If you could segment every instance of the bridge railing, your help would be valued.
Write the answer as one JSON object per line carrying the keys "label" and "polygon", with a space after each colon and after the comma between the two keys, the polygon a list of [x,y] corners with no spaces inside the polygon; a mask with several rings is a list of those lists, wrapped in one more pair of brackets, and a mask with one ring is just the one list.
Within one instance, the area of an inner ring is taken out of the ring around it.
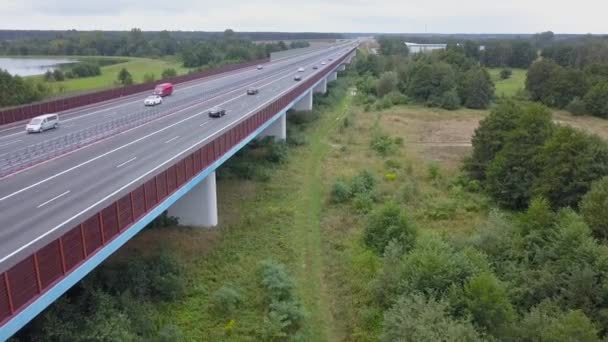
{"label": "bridge railing", "polygon": [[224,65],[219,67],[189,74],[169,78],[162,80],[140,84],[116,88],[80,95],[36,103],[7,109],[0,111],[0,125],[14,123],[26,120],[42,114],[54,113],[122,97],[146,91],[153,90],[159,83],[169,82],[177,84],[215,75],[268,62],[268,58],[250,62]]}
{"label": "bridge railing", "polygon": [[[9,320],[81,265],[90,257],[98,252],[194,177],[208,168],[225,154],[245,139],[252,139],[251,135],[266,122],[282,111],[303,93],[327,75],[320,73],[306,80],[293,89],[249,116],[222,131],[216,133],[211,140],[173,165],[146,180],[111,204],[65,232],[58,238],[42,246],[33,254],[4,269],[0,275],[0,329]],[[329,65],[327,69],[331,72],[345,59],[346,55]]]}

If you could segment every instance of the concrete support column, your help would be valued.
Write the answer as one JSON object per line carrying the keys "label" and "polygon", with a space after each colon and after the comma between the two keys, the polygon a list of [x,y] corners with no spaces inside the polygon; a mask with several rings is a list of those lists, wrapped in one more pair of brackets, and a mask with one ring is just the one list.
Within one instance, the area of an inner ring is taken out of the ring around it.
{"label": "concrete support column", "polygon": [[332,81],[337,80],[337,72],[333,72],[329,74],[327,78],[327,82],[331,82]]}
{"label": "concrete support column", "polygon": [[200,227],[217,227],[218,221],[216,181],[216,176],[214,171],[200,183],[193,188],[169,208],[168,215],[179,218],[179,224],[183,226]]}
{"label": "concrete support column", "polygon": [[293,109],[297,111],[311,111],[313,107],[313,92],[314,91],[310,90],[294,105]]}
{"label": "concrete support column", "polygon": [[324,77],[313,90],[314,93],[318,93],[325,94],[327,91],[327,79],[325,78]]}
{"label": "concrete support column", "polygon": [[281,116],[269,126],[265,130],[259,134],[258,138],[263,138],[269,136],[275,137],[275,140],[281,140],[285,141],[287,137],[286,128],[287,123],[286,122],[286,116],[288,115],[284,111]]}
{"label": "concrete support column", "polygon": [[346,70],[346,66],[343,64],[342,64],[338,67],[338,71],[344,71]]}

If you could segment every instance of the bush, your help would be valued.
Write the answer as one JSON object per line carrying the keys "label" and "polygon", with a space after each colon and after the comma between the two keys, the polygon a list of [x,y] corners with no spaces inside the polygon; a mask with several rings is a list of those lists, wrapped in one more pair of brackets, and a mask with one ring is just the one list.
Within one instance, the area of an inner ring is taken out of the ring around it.
{"label": "bush", "polygon": [[154,73],[145,73],[143,77],[143,79],[144,83],[148,83],[153,82],[155,81],[156,77]]}
{"label": "bush", "polygon": [[261,263],[260,274],[261,272],[261,284],[267,292],[267,300],[269,303],[292,300],[295,297],[293,293],[295,286],[292,279],[288,273],[285,266],[272,260],[266,260]]}
{"label": "bush", "polygon": [[575,97],[566,107],[565,109],[575,116],[579,116],[583,115],[587,112],[585,103],[581,98],[577,97]]}
{"label": "bush", "polygon": [[420,194],[419,187],[418,183],[416,179],[412,177],[407,177],[403,182],[399,189],[400,198],[406,203],[409,203],[415,200]]}
{"label": "bush", "polygon": [[210,300],[213,311],[217,314],[224,316],[232,314],[238,307],[242,302],[242,298],[239,292],[235,289],[231,287],[227,286],[223,286],[212,294]]}
{"label": "bush", "polygon": [[365,214],[369,213],[372,209],[374,204],[374,200],[372,196],[370,194],[366,193],[367,194],[357,194],[353,199],[353,208],[354,206],[356,212],[360,214]]}
{"label": "bush", "polygon": [[509,79],[512,75],[512,70],[508,68],[503,68],[500,72],[500,78],[503,80]]}
{"label": "bush", "polygon": [[351,190],[353,195],[362,194],[370,194],[374,189],[376,184],[376,180],[374,176],[371,172],[367,170],[363,170],[358,173],[351,181]]}
{"label": "bush", "polygon": [[267,155],[266,160],[272,163],[282,163],[286,162],[289,156],[289,151],[288,147],[286,143],[282,141],[273,141],[268,145],[269,150]]}
{"label": "bush", "polygon": [[129,71],[125,68],[122,68],[119,73],[117,78],[120,84],[125,85],[129,85],[133,84],[133,80],[132,76]]}
{"label": "bush", "polygon": [[581,214],[586,223],[588,224],[597,238],[604,240],[608,240],[608,177],[605,177],[593,183],[590,190],[583,198],[581,202],[580,209]]}
{"label": "bush", "polygon": [[414,293],[400,298],[399,301],[384,315],[383,330],[381,340],[389,342],[398,341],[424,342],[447,341],[483,341],[482,337],[477,333],[471,323],[465,320],[457,320],[450,317],[448,303],[442,300],[427,299],[423,294]]}
{"label": "bush", "polygon": [[161,78],[164,79],[177,76],[177,71],[173,68],[167,68],[162,71]]}
{"label": "bush", "polygon": [[371,148],[375,151],[382,156],[387,156],[395,151],[395,141],[389,136],[377,132],[373,134],[371,142]]}
{"label": "bush", "polygon": [[331,198],[334,203],[344,203],[348,201],[352,198],[352,191],[349,184],[346,181],[338,179],[340,180],[335,181],[332,187],[331,194]]}
{"label": "bush", "polygon": [[393,240],[402,245],[405,251],[409,251],[414,245],[416,239],[417,233],[416,229],[406,216],[403,210],[396,203],[390,202],[384,205],[371,214],[364,231],[364,243],[379,254],[383,253],[387,245]]}

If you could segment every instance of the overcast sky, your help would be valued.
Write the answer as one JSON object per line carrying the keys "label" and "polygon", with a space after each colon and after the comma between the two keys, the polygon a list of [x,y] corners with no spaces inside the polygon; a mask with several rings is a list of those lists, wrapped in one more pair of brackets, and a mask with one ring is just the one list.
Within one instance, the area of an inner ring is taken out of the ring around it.
{"label": "overcast sky", "polygon": [[239,31],[389,32],[484,33],[532,33],[549,30],[559,33],[608,33],[608,0],[341,0],[126,0],[0,0],[0,29],[39,29],[124,30],[137,27],[147,30],[190,30],[219,31],[229,28]]}

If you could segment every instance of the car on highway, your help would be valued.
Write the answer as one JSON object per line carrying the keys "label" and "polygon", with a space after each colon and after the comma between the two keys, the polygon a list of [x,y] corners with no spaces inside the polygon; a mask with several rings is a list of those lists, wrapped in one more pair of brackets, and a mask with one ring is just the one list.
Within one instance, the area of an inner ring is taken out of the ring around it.
{"label": "car on highway", "polygon": [[257,68],[258,70],[262,70],[263,69],[263,65],[258,65]]}
{"label": "car on highway", "polygon": [[225,115],[226,114],[226,110],[222,108],[217,107],[213,107],[215,108],[210,109],[208,113],[209,117],[219,118]]}
{"label": "car on highway", "polygon": [[41,133],[49,129],[58,128],[59,124],[59,119],[57,114],[46,114],[44,115],[38,116],[31,119],[26,125],[26,130],[27,134],[35,132]]}
{"label": "car on highway", "polygon": [[323,61],[322,60],[321,65],[326,65],[326,63],[327,62]]}
{"label": "car on highway", "polygon": [[301,75],[297,74],[294,76],[294,80],[297,81],[301,81],[302,77]]}
{"label": "car on highway", "polygon": [[247,95],[255,95],[259,93],[259,89],[254,87],[251,87],[247,89]]}
{"label": "car on highway", "polygon": [[299,69],[298,67],[298,72],[304,72],[305,70],[305,68],[304,67],[300,67]]}
{"label": "car on highway", "polygon": [[329,61],[333,61],[333,58],[329,58]]}
{"label": "car on highway", "polygon": [[154,106],[162,104],[163,101],[161,96],[157,95],[151,95],[147,97],[146,97],[144,101],[144,105],[147,106]]}
{"label": "car on highway", "polygon": [[317,70],[318,68],[317,64],[316,66],[315,64],[313,67],[314,70]]}

